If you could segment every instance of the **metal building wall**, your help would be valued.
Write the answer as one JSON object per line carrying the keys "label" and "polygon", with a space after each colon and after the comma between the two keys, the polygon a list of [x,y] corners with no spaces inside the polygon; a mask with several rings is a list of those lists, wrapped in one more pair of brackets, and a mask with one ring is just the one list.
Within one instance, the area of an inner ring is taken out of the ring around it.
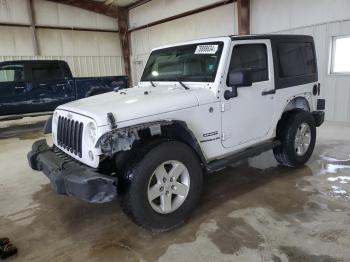
{"label": "metal building wall", "polygon": [[26,0],[0,0],[0,22],[3,23],[10,23],[29,24],[30,22],[30,17],[28,11],[29,8],[28,3]]}
{"label": "metal building wall", "polygon": [[154,21],[163,19],[186,12],[192,10],[213,4],[223,1],[221,0],[190,0],[192,1],[184,0],[178,0],[174,1],[164,0],[153,0],[149,2],[136,8],[130,10],[129,19],[130,29],[145,25],[154,22]]}
{"label": "metal building wall", "polygon": [[117,30],[118,28],[116,19],[96,13],[92,12],[82,9],[60,4],[55,3],[43,0],[35,0],[34,5],[36,13],[37,25],[53,26],[70,27],[81,28],[98,29],[113,30]]}
{"label": "metal building wall", "polygon": [[338,75],[330,74],[329,68],[332,37],[344,35],[350,35],[350,1],[344,0],[320,0],[316,1],[312,0],[263,0],[252,0],[251,4],[252,10],[252,14],[251,27],[252,33],[268,33],[305,34],[314,36],[318,61],[319,75],[319,81],[322,83],[321,96],[326,99],[326,119],[334,121],[350,121],[350,75]]}
{"label": "metal building wall", "polygon": [[[75,76],[94,76],[117,75],[123,74],[124,68],[120,45],[119,36],[117,32],[101,32],[70,30],[46,29],[37,29],[38,43],[41,55],[35,56],[33,36],[30,27],[19,27],[13,26],[13,24],[30,25],[29,6],[27,0],[0,0],[0,22],[5,23],[12,24],[12,26],[0,26],[0,61],[27,59],[58,59],[68,61]],[[55,26],[73,28],[108,30],[117,30],[117,20],[112,18],[77,8],[41,0],[35,0],[34,7],[38,26]]]}

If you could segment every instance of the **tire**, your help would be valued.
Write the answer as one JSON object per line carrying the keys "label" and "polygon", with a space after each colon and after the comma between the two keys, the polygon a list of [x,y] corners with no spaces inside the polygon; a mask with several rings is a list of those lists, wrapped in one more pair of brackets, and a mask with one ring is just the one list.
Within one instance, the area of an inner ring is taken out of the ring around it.
{"label": "tire", "polygon": [[[124,183],[124,190],[121,196],[121,205],[124,211],[136,224],[149,230],[158,232],[170,230],[184,222],[189,216],[196,206],[200,197],[202,186],[202,168],[198,159],[193,150],[186,145],[182,143],[174,141],[168,141],[157,145],[150,150],[134,166],[125,168],[123,177],[127,177],[127,183]],[[172,173],[176,166],[179,170],[183,170],[175,181],[171,182],[171,178],[176,178],[168,174],[175,174],[176,172]],[[186,195],[183,185],[187,186],[187,196],[175,195],[177,191],[172,189],[182,190],[181,194]],[[148,200],[153,198],[153,191],[161,195],[153,200]],[[164,183],[164,176],[169,180]],[[163,173],[163,179],[156,179],[162,175]],[[167,199],[171,201],[170,208],[168,203]],[[182,187],[177,183],[182,183]],[[163,184],[163,190],[160,189]]]}
{"label": "tire", "polygon": [[[316,125],[313,117],[311,113],[307,111],[298,110],[287,114],[282,117],[281,122],[278,128],[277,133],[277,138],[281,143],[281,145],[273,149],[274,155],[276,159],[280,164],[284,166],[295,167],[299,167],[304,165],[310,158],[313,152],[315,144],[316,138]],[[309,128],[309,139],[306,134]],[[301,134],[305,133],[305,135]]]}

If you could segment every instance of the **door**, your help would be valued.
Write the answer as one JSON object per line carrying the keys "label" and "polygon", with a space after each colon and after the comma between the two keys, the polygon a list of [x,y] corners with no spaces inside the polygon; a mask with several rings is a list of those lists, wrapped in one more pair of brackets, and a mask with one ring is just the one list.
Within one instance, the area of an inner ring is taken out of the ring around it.
{"label": "door", "polygon": [[1,66],[0,69],[0,115],[3,116],[7,115],[20,114],[26,110],[27,102],[28,99],[27,94],[28,89],[25,82],[24,71],[24,65],[21,63],[9,63]]}
{"label": "door", "polygon": [[[223,132],[222,139],[223,146],[229,148],[234,147],[238,149],[267,139],[273,119],[274,113],[274,80],[273,63],[270,40],[243,40],[241,41],[234,41],[231,48],[231,56],[230,63],[227,69],[227,76],[230,71],[238,71],[244,69],[251,69],[253,82],[252,86],[246,87],[241,87],[237,88],[238,96],[227,100],[223,97],[222,128]],[[227,86],[227,80],[223,91],[232,89]]]}
{"label": "door", "polygon": [[67,78],[66,78],[64,73],[59,63],[55,62],[38,62],[30,65],[30,70],[31,79],[30,84],[32,85],[31,98],[32,102],[31,104],[32,108],[32,112],[38,112],[53,111],[56,107],[60,105],[74,100],[75,96],[75,90],[74,83]]}

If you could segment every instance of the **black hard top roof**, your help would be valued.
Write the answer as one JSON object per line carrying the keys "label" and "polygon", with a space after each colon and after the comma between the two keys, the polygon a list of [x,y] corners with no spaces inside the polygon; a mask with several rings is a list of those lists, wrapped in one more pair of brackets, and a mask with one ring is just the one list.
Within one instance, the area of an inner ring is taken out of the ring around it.
{"label": "black hard top roof", "polygon": [[266,39],[278,41],[289,40],[305,40],[312,41],[313,39],[313,37],[309,35],[301,35],[283,34],[259,34],[255,35],[230,35],[231,39],[234,40],[249,40],[262,39]]}

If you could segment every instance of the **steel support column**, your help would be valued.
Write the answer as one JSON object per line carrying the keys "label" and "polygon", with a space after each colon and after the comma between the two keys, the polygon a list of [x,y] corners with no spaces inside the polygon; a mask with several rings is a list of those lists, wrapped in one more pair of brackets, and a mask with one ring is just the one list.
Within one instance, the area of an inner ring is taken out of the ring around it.
{"label": "steel support column", "polygon": [[129,80],[129,86],[132,82],[131,75],[130,53],[130,37],[128,27],[129,21],[128,16],[129,16],[127,8],[119,7],[118,10],[118,19],[117,17],[118,23],[118,27],[119,35],[122,51],[123,58],[124,60],[124,64],[125,74],[128,76]]}
{"label": "steel support column", "polygon": [[34,54],[35,56],[39,56],[41,55],[40,51],[40,47],[39,47],[37,34],[36,25],[36,17],[35,13],[33,0],[29,0],[29,9],[30,19],[31,21],[30,26],[32,33],[33,42],[34,48]]}
{"label": "steel support column", "polygon": [[241,35],[250,34],[250,0],[237,0],[237,4],[238,24],[238,34]]}

